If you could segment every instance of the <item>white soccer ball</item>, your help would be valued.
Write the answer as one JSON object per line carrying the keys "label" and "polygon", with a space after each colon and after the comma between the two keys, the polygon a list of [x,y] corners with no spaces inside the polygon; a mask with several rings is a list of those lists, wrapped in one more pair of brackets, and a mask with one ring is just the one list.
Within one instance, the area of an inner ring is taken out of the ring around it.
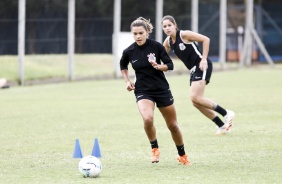
{"label": "white soccer ball", "polygon": [[83,157],[79,162],[78,167],[78,168],[81,174],[85,177],[90,177],[94,178],[98,176],[99,176],[100,172],[101,174],[102,169],[102,165],[100,161],[97,157],[91,155]]}

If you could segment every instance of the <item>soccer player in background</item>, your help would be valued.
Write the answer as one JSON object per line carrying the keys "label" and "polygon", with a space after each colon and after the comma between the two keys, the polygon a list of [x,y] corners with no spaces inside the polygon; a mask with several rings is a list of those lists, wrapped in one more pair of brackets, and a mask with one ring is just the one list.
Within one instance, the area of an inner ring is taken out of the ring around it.
{"label": "soccer player in background", "polygon": [[[159,162],[159,158],[160,152],[157,139],[156,130],[154,123],[154,114],[155,104],[161,113],[164,119],[174,141],[178,152],[178,161],[184,165],[190,165],[190,161],[185,153],[184,145],[181,131],[178,125],[174,104],[174,100],[170,88],[169,84],[164,75],[164,71],[173,70],[173,63],[162,44],[148,38],[150,33],[152,32],[153,27],[149,20],[142,17],[139,17],[131,23],[131,30],[135,42],[123,51],[122,57],[120,61],[120,66],[121,72],[126,83],[126,87],[128,91],[134,91],[138,108],[143,120],[145,132],[151,144],[152,151],[151,162],[155,163]],[[135,71],[136,79],[135,84],[130,80],[128,74],[128,68],[129,62]]]}
{"label": "soccer player in background", "polygon": [[[162,22],[162,27],[164,32],[167,36],[163,43],[164,47],[168,53],[171,49],[190,71],[190,98],[194,106],[203,114],[208,118],[214,122],[218,127],[215,135],[219,135],[229,133],[235,114],[233,111],[225,109],[216,103],[209,99],[204,97],[204,91],[206,86],[209,82],[211,77],[213,66],[211,60],[207,57],[209,51],[210,39],[203,35],[187,30],[178,30],[177,24],[173,16],[168,15],[163,17]],[[194,42],[202,42],[203,52],[201,53],[198,48],[197,44]],[[225,123],[219,118],[215,112],[216,112],[223,116],[225,120]]]}

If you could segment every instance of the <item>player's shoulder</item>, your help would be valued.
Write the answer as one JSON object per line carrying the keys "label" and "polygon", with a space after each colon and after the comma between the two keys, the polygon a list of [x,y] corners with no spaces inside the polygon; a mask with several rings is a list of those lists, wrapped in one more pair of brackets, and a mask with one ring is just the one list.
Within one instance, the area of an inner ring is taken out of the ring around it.
{"label": "player's shoulder", "polygon": [[169,42],[170,38],[172,37],[168,36],[167,36],[164,41],[165,42]]}
{"label": "player's shoulder", "polygon": [[126,48],[124,50],[125,53],[129,52],[133,50],[134,50],[135,46],[135,42],[133,43]]}
{"label": "player's shoulder", "polygon": [[190,35],[194,33],[194,32],[190,30],[179,30],[179,34],[178,34],[181,38],[186,37],[192,36]]}
{"label": "player's shoulder", "polygon": [[171,38],[170,36],[167,36],[164,41],[163,44],[165,46],[170,46]]}
{"label": "player's shoulder", "polygon": [[161,44],[155,40],[149,39],[147,39],[148,44],[151,45],[156,45]]}
{"label": "player's shoulder", "polygon": [[152,46],[150,47],[155,47],[160,48],[158,47],[163,47],[163,45],[157,41],[151,39],[147,39],[148,43],[148,45]]}
{"label": "player's shoulder", "polygon": [[190,31],[192,30],[178,30],[179,36],[184,36],[192,32]]}

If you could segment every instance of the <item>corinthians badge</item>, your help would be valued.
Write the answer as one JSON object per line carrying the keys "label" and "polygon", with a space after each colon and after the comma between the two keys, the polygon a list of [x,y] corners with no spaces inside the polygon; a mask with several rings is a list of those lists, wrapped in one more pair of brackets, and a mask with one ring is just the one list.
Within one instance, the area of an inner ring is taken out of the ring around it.
{"label": "corinthians badge", "polygon": [[149,63],[150,62],[155,62],[156,60],[155,54],[153,53],[151,53],[147,55]]}
{"label": "corinthians badge", "polygon": [[181,51],[185,50],[186,46],[182,43],[180,43],[179,46],[180,50],[183,50]]}

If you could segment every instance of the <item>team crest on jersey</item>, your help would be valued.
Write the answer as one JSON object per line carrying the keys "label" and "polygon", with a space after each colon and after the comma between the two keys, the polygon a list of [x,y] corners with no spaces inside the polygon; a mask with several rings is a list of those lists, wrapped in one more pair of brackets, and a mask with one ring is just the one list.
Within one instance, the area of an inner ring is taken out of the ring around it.
{"label": "team crest on jersey", "polygon": [[151,61],[155,62],[156,60],[155,54],[153,53],[151,53],[147,55],[149,63]]}
{"label": "team crest on jersey", "polygon": [[182,51],[186,49],[186,46],[182,43],[180,43],[179,46],[180,50],[182,50]]}

